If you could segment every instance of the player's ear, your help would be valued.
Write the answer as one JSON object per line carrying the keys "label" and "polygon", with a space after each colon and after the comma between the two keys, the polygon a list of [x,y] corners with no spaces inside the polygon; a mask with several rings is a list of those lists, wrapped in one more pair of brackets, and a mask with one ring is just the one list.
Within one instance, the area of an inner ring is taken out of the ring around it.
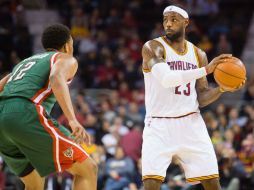
{"label": "player's ear", "polygon": [[68,46],[66,42],[63,47],[64,53],[68,53]]}
{"label": "player's ear", "polygon": [[189,19],[185,19],[185,23],[184,21],[185,25],[186,28],[189,24]]}

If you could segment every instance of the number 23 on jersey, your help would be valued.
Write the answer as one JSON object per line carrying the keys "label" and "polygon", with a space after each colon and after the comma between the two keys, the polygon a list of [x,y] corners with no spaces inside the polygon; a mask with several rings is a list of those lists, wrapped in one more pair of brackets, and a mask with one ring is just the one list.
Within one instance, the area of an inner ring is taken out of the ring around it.
{"label": "number 23 on jersey", "polygon": [[186,85],[182,85],[175,87],[175,94],[182,95],[182,94],[186,96],[190,96],[190,87],[191,83],[187,83]]}

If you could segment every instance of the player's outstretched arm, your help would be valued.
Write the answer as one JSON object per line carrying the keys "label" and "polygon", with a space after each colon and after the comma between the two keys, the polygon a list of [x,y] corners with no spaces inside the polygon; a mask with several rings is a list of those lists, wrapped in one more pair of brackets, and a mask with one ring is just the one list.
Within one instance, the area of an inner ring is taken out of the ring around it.
{"label": "player's outstretched arm", "polygon": [[0,80],[0,92],[3,91],[4,87],[7,82],[9,78],[10,74],[7,75],[3,78]]}
{"label": "player's outstretched arm", "polygon": [[196,69],[185,71],[171,71],[168,65],[163,58],[164,52],[163,46],[158,42],[153,40],[152,40],[145,43],[142,49],[143,65],[143,69],[146,70],[150,70],[151,72],[154,76],[161,84],[164,88],[175,87],[181,85],[186,84],[192,81],[203,77],[213,72],[217,64],[221,62],[226,56],[224,57],[222,56],[215,59],[208,65],[204,67]]}
{"label": "player's outstretched arm", "polygon": [[77,120],[74,111],[67,83],[67,81],[72,79],[74,76],[77,70],[78,66],[77,62],[75,58],[69,55],[65,54],[60,54],[57,58],[57,59],[51,70],[51,71],[49,79],[50,85],[55,96],[60,106],[66,117],[73,132],[75,139],[74,139],[77,143],[81,143],[85,142],[89,143],[89,137],[82,126],[81,125]]}

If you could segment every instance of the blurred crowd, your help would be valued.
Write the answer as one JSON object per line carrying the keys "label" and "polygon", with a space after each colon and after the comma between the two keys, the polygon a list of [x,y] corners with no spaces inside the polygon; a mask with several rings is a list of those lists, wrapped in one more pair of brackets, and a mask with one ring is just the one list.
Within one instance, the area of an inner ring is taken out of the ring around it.
{"label": "blurred crowd", "polygon": [[[60,16],[61,22],[69,26],[74,40],[75,57],[79,60],[79,71],[71,86],[71,92],[77,117],[91,136],[92,142],[91,146],[83,145],[84,149],[93,157],[99,166],[98,183],[98,190],[142,190],[140,157],[141,153],[143,122],[145,116],[143,76],[141,66],[141,49],[144,42],[164,34],[162,24],[162,11],[169,4],[182,5],[189,13],[191,18],[187,33],[188,40],[207,52],[209,60],[213,57],[222,53],[231,53],[239,57],[242,52],[245,41],[251,13],[248,6],[241,7],[238,0],[229,1],[225,0],[132,0],[128,1],[118,0],[46,0],[47,9],[56,10]],[[254,79],[249,79],[239,104],[235,106],[227,106],[221,103],[216,106],[206,108],[202,113],[214,146],[219,163],[221,182],[223,190],[250,190],[254,185]],[[8,73],[19,61],[33,54],[33,37],[30,33],[24,15],[25,9],[20,0],[0,1],[0,75]],[[166,180],[162,186],[161,190],[194,190],[203,189],[199,186],[191,186],[185,183],[183,171],[177,159],[173,159],[173,163],[168,169]],[[71,189],[72,178],[68,173],[50,175],[47,179],[45,189],[50,190]],[[22,184],[12,175],[0,157],[0,189],[22,189]],[[67,121],[57,104],[52,114],[59,122],[68,127]],[[209,78],[209,82],[213,82],[213,78]]]}

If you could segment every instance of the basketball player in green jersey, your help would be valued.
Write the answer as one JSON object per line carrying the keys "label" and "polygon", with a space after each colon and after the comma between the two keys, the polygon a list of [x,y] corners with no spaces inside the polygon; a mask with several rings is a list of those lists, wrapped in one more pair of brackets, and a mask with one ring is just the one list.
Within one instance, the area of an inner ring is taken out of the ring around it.
{"label": "basketball player in green jersey", "polygon": [[[63,25],[56,24],[50,26],[44,30],[42,37],[42,43],[46,51],[45,53],[37,54],[22,61],[16,66],[10,74],[3,78],[0,82],[0,153],[9,167],[15,174],[19,176],[24,183],[27,190],[42,190],[44,187],[44,177],[53,172],[67,171],[74,176],[73,187],[74,190],[96,190],[97,176],[97,168],[95,163],[81,147],[79,143],[89,143],[89,137],[85,130],[77,120],[74,113],[67,82],[72,80],[78,68],[78,64],[76,60],[73,56],[73,41],[68,28]],[[58,102],[68,121],[73,133],[72,134],[65,128],[59,124],[49,114],[56,101]]]}

